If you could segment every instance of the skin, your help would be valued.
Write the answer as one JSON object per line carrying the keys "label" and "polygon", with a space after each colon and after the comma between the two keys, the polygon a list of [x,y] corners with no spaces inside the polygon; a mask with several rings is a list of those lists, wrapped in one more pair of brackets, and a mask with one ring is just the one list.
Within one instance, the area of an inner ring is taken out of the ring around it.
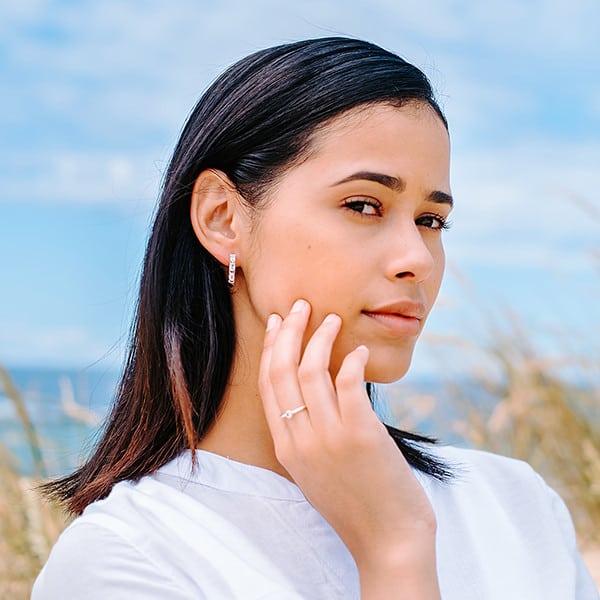
{"label": "skin", "polygon": [[[235,314],[240,324],[240,338],[249,346],[255,347],[251,340],[263,340],[266,317],[272,312],[285,316],[297,298],[307,299],[313,307],[306,340],[328,313],[333,312],[342,317],[343,325],[332,352],[331,371],[335,372],[346,355],[360,344],[368,345],[371,357],[366,369],[366,379],[376,382],[390,382],[399,379],[408,370],[417,336],[386,335],[361,311],[380,307],[406,298],[422,305],[427,315],[437,296],[444,269],[444,256],[438,220],[433,215],[447,217],[450,206],[428,201],[429,193],[437,191],[449,193],[449,145],[447,132],[436,114],[428,108],[378,106],[352,113],[331,124],[315,141],[316,149],[307,161],[286,174],[271,193],[244,246],[239,248],[240,280],[234,295]],[[406,188],[400,192],[364,179],[333,185],[359,172],[375,172],[403,178]]]}
{"label": "skin", "polygon": [[[272,188],[258,213],[251,214],[223,173],[207,170],[198,177],[192,198],[191,221],[200,242],[226,266],[230,252],[236,253],[238,267],[232,296],[238,341],[231,379],[220,416],[199,446],[204,449],[272,470],[295,482],[313,505],[331,523],[355,558],[361,579],[361,598],[385,598],[401,575],[406,598],[439,598],[435,565],[435,518],[421,486],[373,411],[364,389],[364,381],[391,382],[406,374],[415,344],[437,295],[445,267],[441,228],[450,211],[449,144],[447,132],[438,116],[427,106],[414,104],[399,108],[381,104],[351,111],[329,123],[314,136],[308,158],[284,173]],[[308,407],[290,420],[280,418],[281,412],[304,404]]]}

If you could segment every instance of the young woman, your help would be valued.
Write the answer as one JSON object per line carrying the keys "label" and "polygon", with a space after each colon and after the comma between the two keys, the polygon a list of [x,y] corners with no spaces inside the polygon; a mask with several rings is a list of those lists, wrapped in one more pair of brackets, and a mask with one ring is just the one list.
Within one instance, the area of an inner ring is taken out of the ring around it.
{"label": "young woman", "polygon": [[572,524],[563,503],[526,464],[484,453],[432,446],[432,441],[382,425],[368,401],[372,383],[396,381],[407,372],[413,349],[438,292],[444,268],[442,237],[451,207],[448,127],[425,76],[414,66],[375,45],[353,39],[327,38],[299,42],[257,52],[232,66],[204,94],[188,120],[170,163],[146,254],[131,349],[112,414],[94,454],[77,472],[46,487],[79,516],[61,536],[34,587],[33,600],[50,599],[369,599],[585,599],[598,597],[577,551]]}

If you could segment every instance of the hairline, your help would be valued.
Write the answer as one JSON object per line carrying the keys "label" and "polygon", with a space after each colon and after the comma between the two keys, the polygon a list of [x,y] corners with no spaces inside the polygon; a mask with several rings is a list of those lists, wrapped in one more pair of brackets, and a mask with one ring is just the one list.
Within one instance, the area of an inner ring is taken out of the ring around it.
{"label": "hairline", "polygon": [[342,127],[346,125],[345,120],[366,119],[373,110],[378,107],[386,106],[400,110],[410,110],[416,112],[428,110],[435,115],[448,131],[447,124],[434,107],[426,98],[385,98],[385,99],[363,102],[335,114],[318,123],[305,134],[305,140],[296,156],[284,164],[275,172],[254,204],[244,201],[243,204],[249,209],[252,231],[259,220],[258,216],[261,211],[268,208],[274,199],[279,184],[289,171],[303,164],[312,158],[320,149],[318,141],[321,136],[333,132],[337,126]]}

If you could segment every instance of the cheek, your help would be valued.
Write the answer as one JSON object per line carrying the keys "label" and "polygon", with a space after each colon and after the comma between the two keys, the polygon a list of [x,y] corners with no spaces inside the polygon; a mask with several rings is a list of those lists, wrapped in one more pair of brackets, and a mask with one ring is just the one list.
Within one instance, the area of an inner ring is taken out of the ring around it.
{"label": "cheek", "polygon": [[312,304],[314,317],[322,319],[329,312],[337,310],[335,290],[340,287],[339,272],[343,257],[337,255],[335,246],[331,244],[331,240],[324,239],[311,231],[309,236],[300,231],[287,228],[283,225],[277,234],[268,236],[263,235],[261,247],[254,249],[249,258],[246,274],[246,282],[252,302],[261,313],[277,312],[284,316],[297,298],[304,298]]}
{"label": "cheek", "polygon": [[427,301],[430,310],[437,297],[441,284],[445,270],[445,254],[441,239],[436,244],[429,247],[429,249],[433,258],[433,268],[431,274],[423,283],[423,287],[427,297]]}
{"label": "cheek", "polygon": [[435,283],[435,295],[437,296],[444,274],[446,261],[444,247],[440,244],[438,255],[436,258],[434,271],[433,275],[433,279]]}

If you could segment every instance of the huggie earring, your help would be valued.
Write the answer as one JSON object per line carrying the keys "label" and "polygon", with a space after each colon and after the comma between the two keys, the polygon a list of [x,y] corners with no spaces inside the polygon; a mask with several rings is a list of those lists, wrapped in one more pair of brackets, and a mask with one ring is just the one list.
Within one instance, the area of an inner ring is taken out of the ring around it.
{"label": "huggie earring", "polygon": [[228,284],[232,286],[235,281],[236,259],[236,254],[232,252],[229,256],[228,279]]}

